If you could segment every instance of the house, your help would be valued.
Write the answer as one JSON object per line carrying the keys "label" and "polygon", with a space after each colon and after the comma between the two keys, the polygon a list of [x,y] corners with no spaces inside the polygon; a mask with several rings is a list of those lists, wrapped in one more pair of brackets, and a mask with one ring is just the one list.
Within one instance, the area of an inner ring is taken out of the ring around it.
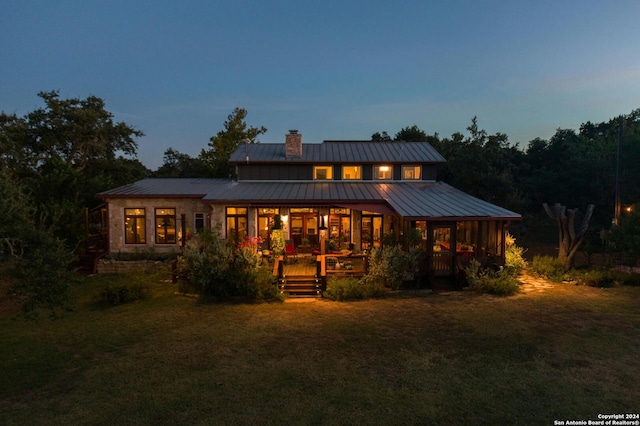
{"label": "house", "polygon": [[226,238],[239,241],[248,236],[269,238],[275,215],[281,216],[285,237],[302,250],[318,250],[326,242],[328,249],[349,247],[355,253],[366,252],[392,239],[401,239],[408,234],[417,235],[429,257],[430,269],[446,274],[453,273],[453,260],[459,256],[504,259],[506,230],[511,221],[520,220],[521,215],[469,195],[443,182],[436,181],[436,167],[446,161],[429,143],[416,142],[326,141],[314,144],[302,144],[302,135],[294,130],[285,136],[285,143],[243,144],[232,155],[229,162],[236,167],[237,179],[147,179],[98,194],[108,205],[109,252],[125,253],[153,248],[156,253],[179,252],[183,243],[203,228],[219,228]]}

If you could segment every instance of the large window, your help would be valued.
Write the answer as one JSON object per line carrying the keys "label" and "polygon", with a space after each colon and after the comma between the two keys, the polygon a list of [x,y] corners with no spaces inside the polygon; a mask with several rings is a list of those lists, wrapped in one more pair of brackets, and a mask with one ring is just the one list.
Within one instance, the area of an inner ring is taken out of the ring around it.
{"label": "large window", "polygon": [[157,244],[176,244],[176,210],[173,208],[155,208],[155,232],[156,234],[155,238]]}
{"label": "large window", "polygon": [[226,207],[226,226],[227,238],[237,242],[243,241],[247,234],[247,226],[248,222],[247,209],[246,207]]}
{"label": "large window", "polygon": [[314,179],[317,180],[332,180],[333,178],[332,174],[333,170],[333,166],[314,166]]}
{"label": "large window", "polygon": [[361,178],[361,166],[343,166],[342,169],[342,179],[345,180],[360,180]]}
{"label": "large window", "polygon": [[420,180],[421,178],[421,167],[419,166],[402,166],[402,179],[405,180]]}
{"label": "large window", "polygon": [[379,213],[367,211],[362,211],[362,225],[361,246],[362,250],[369,250],[373,248],[379,248],[381,247],[383,232],[383,216]]}
{"label": "large window", "polygon": [[351,213],[350,209],[342,208],[331,208],[328,220],[329,220],[329,237],[336,249],[339,248],[344,249],[348,248],[351,241]]}
{"label": "large window", "polygon": [[392,178],[392,170],[393,172],[392,166],[388,165],[377,165],[379,166],[374,166],[373,171],[373,179],[376,180],[391,180]]}
{"label": "large window", "polygon": [[125,219],[125,244],[146,244],[145,208],[127,208],[124,209]]}
{"label": "large window", "polygon": [[271,230],[273,225],[274,216],[279,213],[279,208],[258,208],[258,236],[265,240],[269,241],[270,237]]}
{"label": "large window", "polygon": [[319,223],[318,208],[290,208],[290,228],[291,236],[296,246],[302,245],[304,246],[319,247],[319,241],[318,237],[319,231]]}

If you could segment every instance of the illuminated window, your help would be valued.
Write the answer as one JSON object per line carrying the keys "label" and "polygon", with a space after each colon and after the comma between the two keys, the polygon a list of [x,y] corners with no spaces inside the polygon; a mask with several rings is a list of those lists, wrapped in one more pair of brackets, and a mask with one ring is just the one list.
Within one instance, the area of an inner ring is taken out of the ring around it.
{"label": "illuminated window", "polygon": [[342,179],[345,180],[360,180],[361,178],[361,166],[343,166],[342,169]]}
{"label": "illuminated window", "polygon": [[388,165],[380,165],[378,166],[374,166],[373,174],[373,178],[376,180],[391,180],[392,178],[392,170],[393,172],[392,166]]}
{"label": "illuminated window", "polygon": [[155,211],[155,222],[156,244],[176,244],[176,210],[173,208],[157,208]]}
{"label": "illuminated window", "polygon": [[247,234],[247,226],[248,222],[247,207],[226,207],[226,224],[227,238],[237,242],[243,241]]}
{"label": "illuminated window", "polygon": [[333,179],[332,174],[333,169],[332,166],[314,166],[314,179],[317,180],[331,180]]}
{"label": "illuminated window", "polygon": [[145,208],[128,208],[124,209],[125,217],[125,244],[146,244]]}
{"label": "illuminated window", "polygon": [[420,172],[421,170],[420,166],[402,166],[402,179],[405,180],[420,180],[421,178]]}
{"label": "illuminated window", "polygon": [[275,215],[279,214],[279,208],[258,208],[258,236],[265,240],[269,241]]}

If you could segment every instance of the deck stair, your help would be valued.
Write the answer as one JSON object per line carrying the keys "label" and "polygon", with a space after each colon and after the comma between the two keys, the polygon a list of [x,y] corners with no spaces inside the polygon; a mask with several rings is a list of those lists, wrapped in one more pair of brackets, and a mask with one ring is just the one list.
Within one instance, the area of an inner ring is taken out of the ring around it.
{"label": "deck stair", "polygon": [[322,277],[318,277],[311,275],[288,275],[281,277],[278,283],[279,291],[285,294],[289,297],[322,297],[323,281]]}

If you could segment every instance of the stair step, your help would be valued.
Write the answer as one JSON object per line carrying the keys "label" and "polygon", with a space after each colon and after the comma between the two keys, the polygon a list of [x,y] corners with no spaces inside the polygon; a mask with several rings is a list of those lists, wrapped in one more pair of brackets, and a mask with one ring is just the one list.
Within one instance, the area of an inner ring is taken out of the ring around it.
{"label": "stair step", "polygon": [[284,277],[284,281],[279,285],[280,290],[289,297],[322,297],[322,281],[314,276],[305,275],[303,276],[288,276]]}

